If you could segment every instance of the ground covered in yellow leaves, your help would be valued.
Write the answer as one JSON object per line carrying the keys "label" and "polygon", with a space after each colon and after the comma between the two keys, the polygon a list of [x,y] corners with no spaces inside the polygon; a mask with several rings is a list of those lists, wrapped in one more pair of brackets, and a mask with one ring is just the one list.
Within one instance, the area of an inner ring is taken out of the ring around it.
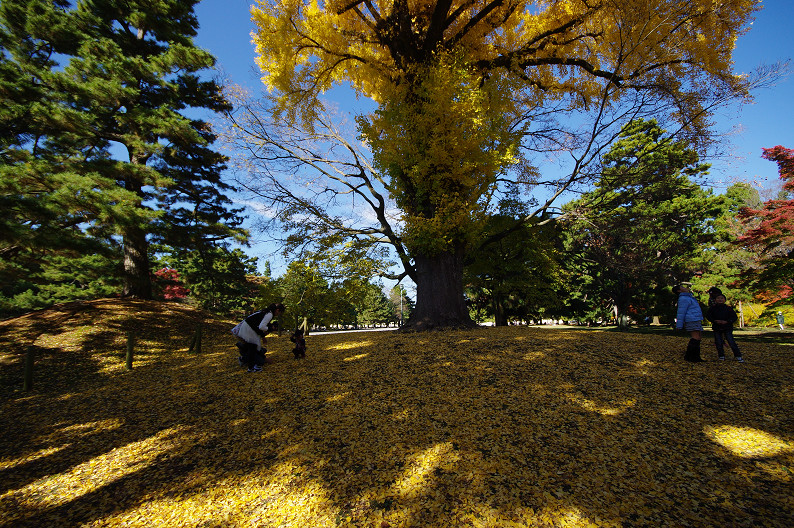
{"label": "ground covered in yellow leaves", "polygon": [[[794,346],[739,341],[747,363],[718,362],[710,339],[704,339],[704,364],[682,362],[686,337],[629,334],[601,330],[512,327],[418,334],[371,332],[308,336],[306,360],[293,360],[288,336],[269,338],[269,364],[261,374],[239,369],[229,321],[204,319],[201,313],[179,305],[107,300],[76,303],[0,323],[1,406],[0,411],[0,526],[181,527],[497,527],[764,526],[788,528],[794,525]],[[33,390],[22,392],[24,347],[35,344],[36,362]],[[124,369],[126,331],[136,334],[134,370]],[[200,354],[187,351],[197,323],[204,329]]]}

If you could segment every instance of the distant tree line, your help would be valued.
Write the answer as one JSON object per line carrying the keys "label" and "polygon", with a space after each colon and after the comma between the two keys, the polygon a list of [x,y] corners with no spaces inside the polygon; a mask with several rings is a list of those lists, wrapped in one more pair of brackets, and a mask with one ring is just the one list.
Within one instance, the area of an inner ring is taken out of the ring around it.
{"label": "distant tree line", "polygon": [[355,279],[351,277],[338,281],[322,276],[317,267],[306,261],[293,261],[281,277],[271,277],[269,261],[265,263],[266,272],[260,275],[255,272],[255,261],[239,250],[232,252],[222,268],[230,273],[216,273],[211,276],[191,273],[191,263],[177,260],[159,261],[164,267],[156,272],[155,289],[160,299],[190,303],[213,312],[238,318],[277,301],[286,304],[286,310],[279,322],[282,328],[306,327],[310,330],[320,328],[367,328],[381,326],[399,326],[409,317],[415,305],[403,285],[396,285],[387,292],[381,284],[374,283],[366,278]]}

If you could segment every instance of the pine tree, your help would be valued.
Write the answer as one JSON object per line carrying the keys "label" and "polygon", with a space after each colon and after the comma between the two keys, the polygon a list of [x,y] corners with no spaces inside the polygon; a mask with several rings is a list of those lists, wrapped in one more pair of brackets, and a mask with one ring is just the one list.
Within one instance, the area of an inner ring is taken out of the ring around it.
{"label": "pine tree", "polygon": [[[174,247],[214,246],[233,236],[244,241],[238,210],[229,209],[228,188],[219,178],[226,159],[210,149],[215,138],[206,122],[185,116],[188,108],[215,111],[230,109],[215,81],[203,81],[198,74],[214,65],[214,57],[192,44],[198,25],[193,9],[195,1],[170,0],[146,1],[90,0],[77,3],[17,0],[4,0],[0,9],[3,81],[0,89],[10,102],[0,108],[0,127],[3,162],[0,185],[17,214],[3,220],[28,251],[49,251],[61,241],[71,243],[64,230],[71,230],[72,238],[91,238],[108,241],[120,236],[123,243],[124,295],[151,298],[150,241],[164,242]],[[15,240],[3,240],[5,252],[15,251]]]}
{"label": "pine tree", "polygon": [[62,66],[56,60],[74,53],[78,42],[85,38],[73,12],[68,11],[69,2],[34,0],[28,2],[9,0],[0,4],[0,203],[3,211],[0,223],[0,299],[4,313],[43,307],[53,302],[106,294],[118,286],[112,259],[118,259],[117,247],[112,238],[113,231],[95,221],[107,211],[105,204],[124,199],[116,194],[99,197],[104,189],[116,187],[114,181],[100,178],[86,161],[88,155],[102,163],[107,156],[107,149],[99,148],[89,152],[76,138],[81,116],[69,106]]}
{"label": "pine tree", "polygon": [[370,283],[366,284],[366,291],[362,300],[356,307],[359,321],[367,325],[386,324],[391,322],[394,316],[393,305],[383,292],[382,286]]}
{"label": "pine tree", "polygon": [[233,311],[245,311],[250,310],[252,285],[247,278],[256,271],[256,258],[248,257],[239,247],[233,250],[223,247],[200,247],[195,250],[173,251],[163,262],[177,271],[191,293],[191,297],[203,308],[218,313],[229,313]]}
{"label": "pine tree", "polygon": [[604,168],[596,189],[567,205],[565,225],[568,233],[566,262],[577,267],[577,275],[591,287],[591,300],[607,299],[612,305],[616,319],[625,322],[625,315],[641,315],[652,308],[661,290],[676,281],[690,280],[694,274],[692,263],[701,246],[713,234],[708,222],[720,213],[723,198],[702,189],[693,179],[707,172],[708,165],[700,163],[697,154],[684,143],[670,140],[655,121],[635,120],[624,127],[621,135],[604,158]]}
{"label": "pine tree", "polygon": [[154,197],[147,189],[157,189],[162,195],[161,202],[174,204],[173,192],[182,199],[202,180],[216,181],[223,158],[203,147],[213,139],[203,122],[190,119],[180,112],[189,107],[220,111],[228,108],[215,81],[200,81],[197,73],[214,65],[214,57],[192,44],[198,25],[193,9],[196,1],[162,0],[151,2],[133,2],[113,0],[92,0],[78,4],[78,18],[86,27],[86,37],[65,71],[81,85],[75,92],[74,106],[91,117],[86,135],[94,134],[93,143],[104,146],[111,142],[121,145],[126,152],[125,160],[113,163],[115,178],[123,188],[137,197],[137,201],[115,218],[124,242],[125,295],[146,298],[151,296],[148,248],[149,223],[160,215],[150,209],[148,202]]}

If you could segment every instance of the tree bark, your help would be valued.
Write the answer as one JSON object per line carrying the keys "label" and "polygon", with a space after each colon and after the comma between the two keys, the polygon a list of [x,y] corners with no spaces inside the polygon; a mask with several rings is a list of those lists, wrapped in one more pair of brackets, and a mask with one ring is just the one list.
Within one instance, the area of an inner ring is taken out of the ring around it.
{"label": "tree bark", "polygon": [[507,326],[507,318],[505,314],[504,297],[500,294],[494,294],[494,322],[495,326]]}
{"label": "tree bark", "polygon": [[143,299],[152,299],[152,286],[150,274],[150,266],[148,256],[148,245],[145,232],[137,227],[129,227],[123,237],[124,255],[124,286],[122,296]]}
{"label": "tree bark", "polygon": [[[123,264],[124,284],[122,296],[143,299],[152,299],[152,287],[148,249],[147,232],[140,226],[133,223],[126,226],[123,232],[123,243],[124,257]],[[144,194],[142,182],[128,174],[124,181],[125,189],[134,193],[141,199],[136,206],[141,209]],[[146,165],[147,157],[137,155],[135,150],[127,146],[131,165]]]}
{"label": "tree bark", "polygon": [[409,320],[402,328],[407,331],[422,331],[443,328],[452,328],[473,327],[477,325],[471,320],[465,301],[463,283],[463,250],[458,250],[431,256],[415,255],[414,260],[416,272],[417,298],[416,307]]}

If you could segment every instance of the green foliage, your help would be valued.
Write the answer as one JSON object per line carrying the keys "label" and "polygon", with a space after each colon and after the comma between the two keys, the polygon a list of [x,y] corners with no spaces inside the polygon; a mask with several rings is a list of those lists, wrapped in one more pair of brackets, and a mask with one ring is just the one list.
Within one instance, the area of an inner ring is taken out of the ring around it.
{"label": "green foliage", "polygon": [[610,304],[618,318],[625,315],[641,318],[658,314],[666,303],[662,294],[666,285],[693,277],[692,261],[702,246],[713,238],[712,219],[719,215],[723,207],[723,198],[704,190],[690,179],[705,173],[709,166],[699,163],[697,154],[684,143],[670,140],[655,121],[635,120],[625,126],[618,140],[604,157],[602,174],[595,189],[565,206],[566,258],[571,288],[587,295],[590,306]]}
{"label": "green foliage", "polygon": [[336,308],[328,303],[331,299],[329,285],[317,270],[301,260],[290,263],[285,273],[279,280],[279,284],[282,296],[282,301],[286,307],[284,321],[296,321],[296,326],[299,319],[307,318],[311,324],[326,324],[330,314]]}
{"label": "green foliage", "polygon": [[358,241],[351,241],[343,242],[341,238],[337,236],[324,238],[313,251],[306,252],[305,259],[306,265],[314,269],[329,282],[329,288],[355,306],[360,306],[369,289],[371,277],[385,273],[389,265],[384,250],[375,248],[370,244]]}
{"label": "green foliage", "polygon": [[169,266],[176,269],[190,292],[190,299],[201,307],[216,313],[246,312],[252,309],[259,290],[248,282],[247,277],[256,271],[256,259],[248,256],[240,249],[229,250],[223,247],[206,247],[193,252],[174,252],[162,261]]}
{"label": "green foliage", "polygon": [[[477,319],[481,319],[483,309],[487,315],[493,315],[497,326],[505,326],[512,317],[524,320],[540,318],[546,310],[555,307],[558,303],[554,288],[559,266],[555,241],[559,235],[554,224],[541,218],[524,221],[528,214],[526,205],[510,200],[502,200],[499,213],[489,217],[484,229],[483,237],[493,239],[468,255],[464,276],[469,304],[475,308]],[[508,232],[506,236],[493,236]]]}
{"label": "green foliage", "polygon": [[[69,255],[68,249],[90,243],[107,246],[111,236],[122,239],[123,254],[117,253],[119,265],[123,260],[124,294],[141,297],[151,296],[148,243],[154,238],[178,248],[196,247],[198,243],[210,245],[231,237],[244,238],[238,213],[222,193],[230,189],[219,180],[225,158],[209,149],[215,139],[207,123],[186,117],[182,112],[189,107],[219,111],[230,108],[214,82],[201,82],[198,73],[214,65],[214,57],[191,43],[197,28],[193,1],[161,0],[156,2],[97,0],[83,2],[6,0],[0,6],[0,93],[5,103],[0,110],[0,203],[8,213],[0,222],[0,252],[11,267],[32,277],[42,255]],[[116,266],[105,282],[117,282],[122,266]],[[127,155],[122,160],[118,147]]]}
{"label": "green foliage", "polygon": [[415,307],[413,300],[407,294],[407,292],[403,286],[398,284],[390,290],[388,298],[390,305],[391,312],[389,322],[395,322],[401,324],[410,319]]}
{"label": "green foliage", "polygon": [[106,258],[114,254],[120,263],[120,255],[109,237],[111,233],[95,221],[107,214],[110,204],[125,204],[124,192],[101,194],[108,188],[117,187],[113,181],[102,178],[86,160],[90,154],[98,164],[106,162],[107,154],[103,147],[88,153],[74,141],[74,130],[80,126],[78,117],[63,104],[63,73],[55,59],[74,52],[81,33],[74,12],[67,10],[69,2],[21,1],[8,0],[0,4],[0,91],[3,103],[0,107],[0,207],[3,211],[0,223],[0,282],[4,309],[13,312],[46,306],[53,302],[107,294],[109,286],[118,286],[119,267],[105,263],[99,264],[90,255]]}
{"label": "green foliage", "polygon": [[712,223],[713,237],[701,247],[701,251],[693,260],[693,269],[700,270],[703,274],[692,279],[693,290],[703,295],[710,287],[717,287],[725,294],[726,298],[734,302],[742,301],[747,302],[753,298],[752,292],[740,283],[740,277],[744,271],[758,266],[758,255],[746,248],[736,243],[746,229],[738,213],[745,207],[757,207],[760,203],[760,195],[750,184],[738,183],[729,187],[726,191],[721,211]]}
{"label": "green foliage", "polygon": [[356,328],[360,321],[357,306],[353,303],[344,286],[337,285],[329,288],[329,289],[323,300],[322,319],[319,321],[322,326],[337,325]]}
{"label": "green foliage", "polygon": [[267,275],[255,278],[256,288],[256,292],[255,301],[249,311],[262,309],[275,302],[282,302],[283,296],[280,283],[280,279],[275,279]]}
{"label": "green foliage", "polygon": [[[357,327],[361,325],[370,325],[392,323],[399,320],[399,293],[406,294],[401,287],[393,290],[389,297],[384,294],[382,287],[360,277],[330,276],[324,274],[330,269],[318,267],[316,262],[300,260],[292,262],[282,276],[275,280],[263,280],[268,288],[262,290],[260,299],[264,299],[264,304],[277,301],[283,302],[287,308],[283,318],[285,327],[297,327],[306,319],[311,326],[331,327],[336,326]],[[404,314],[408,316],[413,306],[409,298],[404,297]]]}
{"label": "green foliage", "polygon": [[72,239],[76,245],[68,249],[37,253],[26,250],[15,258],[8,261],[0,261],[0,273],[5,279],[0,290],[0,315],[14,315],[37,309],[45,308],[57,303],[113,296],[119,292],[121,285],[119,270],[120,250],[116,246],[99,244],[93,239]]}
{"label": "green foliage", "polygon": [[155,239],[175,248],[194,248],[199,245],[213,245],[231,239],[244,244],[247,240],[247,232],[240,227],[243,219],[240,215],[244,209],[231,207],[232,202],[224,193],[234,189],[221,179],[221,173],[225,168],[226,157],[211,150],[208,146],[214,142],[216,137],[205,123],[195,123],[202,142],[192,142],[181,145],[172,145],[164,149],[162,158],[157,164],[158,171],[171,180],[170,184],[157,190],[156,194],[158,209],[164,213],[152,230]]}
{"label": "green foliage", "polygon": [[391,323],[394,319],[393,305],[389,298],[385,295],[381,286],[371,283],[367,283],[365,295],[360,304],[356,307],[358,314],[359,323],[366,325],[378,325]]}

